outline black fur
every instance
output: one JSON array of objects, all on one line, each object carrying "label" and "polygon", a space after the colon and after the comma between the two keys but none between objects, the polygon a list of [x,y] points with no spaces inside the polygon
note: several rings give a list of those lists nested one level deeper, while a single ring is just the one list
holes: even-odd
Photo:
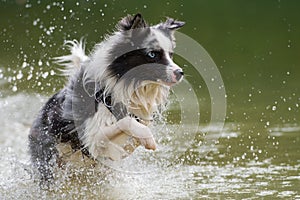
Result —
[{"label": "black fur", "polygon": [[42,176],[41,179],[44,181],[52,179],[53,175],[52,172],[52,168],[58,155],[55,145],[59,142],[65,142],[70,141],[74,149],[80,148],[80,143],[77,132],[73,131],[75,127],[74,121],[70,120],[67,120],[62,117],[62,106],[65,100],[64,91],[60,91],[51,98],[47,102],[34,122],[31,129],[29,137],[29,145],[30,149],[31,159],[39,171]]},{"label": "black fur", "polygon": [[[31,156],[31,160],[41,176],[42,183],[47,183],[51,181],[53,177],[53,166],[61,163],[58,157],[58,152],[55,146],[60,143],[69,143],[74,151],[81,150],[83,154],[89,156],[89,152],[84,147],[80,139],[83,133],[83,124],[86,119],[94,115],[96,111],[96,105],[99,103],[94,96],[90,96],[88,92],[91,90],[95,91],[95,83],[90,83],[84,86],[82,80],[83,76],[83,72],[79,72],[77,75],[77,79],[71,80],[68,86],[54,95],[49,99],[41,110],[34,122],[31,128],[29,136],[29,149]],[[63,110],[69,110],[68,115]]]},{"label": "black fur", "polygon": [[[31,128],[29,136],[29,149],[31,156],[31,160],[41,176],[42,183],[47,183],[51,181],[53,177],[53,167],[59,163],[58,152],[56,145],[60,143],[69,143],[74,151],[81,150],[83,154],[88,155],[90,154],[84,147],[81,140],[85,130],[84,129],[86,119],[90,118],[97,112],[98,104],[104,104],[111,113],[115,116],[117,120],[124,118],[127,113],[126,109],[123,105],[119,103],[112,105],[112,98],[111,94],[104,94],[105,85],[101,85],[94,80],[83,82],[84,72],[84,66],[82,66],[82,70],[73,75],[69,81],[68,85],[49,99],[39,113]],[[130,81],[134,81],[134,84],[138,84],[142,81],[147,80],[153,81],[162,80],[167,80],[166,70],[165,66],[169,64],[162,50],[158,49],[152,50],[156,57],[151,58],[148,54],[151,49],[141,48],[144,38],[150,33],[150,29],[140,14],[133,16],[128,16],[124,18],[118,23],[118,30],[123,32],[131,41],[122,43],[112,47],[110,52],[111,58],[107,59],[112,61],[109,66],[104,66],[108,72],[108,76],[116,77],[118,80],[122,79],[128,82],[124,84],[128,86]],[[160,24],[157,28],[167,32],[180,27],[185,23],[176,21],[172,19],[168,19],[165,23]],[[178,73],[178,81],[183,74]],[[131,30],[131,33],[125,32],[129,30]],[[126,73],[131,70],[133,73]],[[155,39],[151,42],[155,43]]]},{"label": "black fur", "polygon": [[[158,73],[162,74],[165,69],[163,66],[168,65],[168,62],[165,57],[162,50],[154,50],[156,51],[152,52],[156,54],[155,58],[151,58],[146,54],[148,53],[146,49],[139,49],[127,53],[117,58],[113,61],[111,65],[108,66],[108,70],[110,71],[110,75],[113,76],[121,78],[121,77],[129,71],[136,67],[141,66],[148,64],[151,64],[151,73],[148,74],[146,71],[144,74],[146,79],[149,80],[156,80],[154,79],[159,77],[153,77],[153,71],[158,70]],[[146,69],[146,66],[145,68],[142,69]]]},{"label": "black fur", "polygon": [[134,16],[129,15],[125,17],[117,24],[117,28],[122,31],[127,31],[131,29],[141,28],[145,28],[149,26],[147,24],[144,20],[141,15],[139,13]]}]

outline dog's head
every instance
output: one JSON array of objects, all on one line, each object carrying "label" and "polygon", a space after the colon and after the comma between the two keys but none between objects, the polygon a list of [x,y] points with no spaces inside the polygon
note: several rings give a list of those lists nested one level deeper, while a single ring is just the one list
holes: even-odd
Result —
[{"label": "dog's head", "polygon": [[122,37],[121,41],[116,42],[110,53],[112,62],[108,68],[110,75],[124,81],[126,85],[133,81],[137,84],[139,84],[143,81],[159,82],[168,86],[170,86],[178,82],[180,82],[183,76],[183,70],[178,65],[173,62],[173,55],[175,44],[174,32],[185,24],[185,23],[169,18],[164,22],[153,26],[148,26],[140,14],[136,14],[135,16],[128,16],[124,18],[118,23],[117,27]]},{"label": "dog's head", "polygon": [[171,86],[181,81],[183,77],[183,71],[178,65],[173,62],[173,56],[175,44],[174,32],[186,23],[169,18],[164,22],[151,26],[146,23],[139,13],[134,16],[125,16],[117,25],[118,30],[113,37],[108,55],[109,64],[105,72],[106,82],[106,86],[116,101],[120,101],[130,103],[131,112],[144,117],[157,110],[157,106],[165,102],[167,97],[170,86]]}]

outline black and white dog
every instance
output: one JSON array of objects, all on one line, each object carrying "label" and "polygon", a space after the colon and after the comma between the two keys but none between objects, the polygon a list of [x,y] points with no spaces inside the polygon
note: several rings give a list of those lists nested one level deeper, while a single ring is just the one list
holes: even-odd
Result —
[{"label": "black and white dog", "polygon": [[[52,97],[48,101],[41,110],[31,129],[29,137],[29,147],[32,161],[34,166],[38,171],[43,181],[50,181],[53,177],[53,168],[62,164],[65,151],[60,148],[66,144],[70,147],[69,157],[76,152],[95,161],[102,157],[108,157],[112,159],[122,158],[133,151],[137,146],[141,145],[148,149],[155,150],[156,144],[148,124],[152,121],[154,116],[159,114],[164,110],[169,92],[171,86],[181,81],[183,74],[182,69],[172,61],[172,57],[175,46],[174,32],[185,24],[170,18],[164,22],[153,26],[148,26],[139,13],[134,16],[128,16],[119,21],[116,32],[109,36],[102,42],[96,45],[90,56],[85,55],[85,47],[82,41],[69,41],[68,43],[72,54],[56,58],[58,63],[65,66],[65,72],[69,80],[66,86]],[[115,151],[121,153],[116,156]],[[111,146],[111,141],[116,142]],[[119,136],[121,140],[117,141]]]}]

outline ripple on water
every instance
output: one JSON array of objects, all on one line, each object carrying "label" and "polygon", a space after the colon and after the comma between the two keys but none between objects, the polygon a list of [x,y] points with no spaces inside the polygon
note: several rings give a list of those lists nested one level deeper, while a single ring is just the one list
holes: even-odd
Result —
[{"label": "ripple on water", "polygon": [[299,126],[296,124],[285,124],[282,126],[276,126],[269,128],[269,134],[272,136],[282,136],[294,134],[295,136],[299,136],[298,135],[300,131],[300,126]]}]

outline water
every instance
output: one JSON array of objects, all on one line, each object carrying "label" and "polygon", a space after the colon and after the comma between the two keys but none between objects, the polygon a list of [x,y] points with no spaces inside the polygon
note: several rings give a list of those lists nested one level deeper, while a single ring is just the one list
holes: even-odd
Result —
[{"label": "water", "polygon": [[[300,165],[299,150],[299,138],[300,126],[288,125],[281,127],[276,126],[268,128],[263,132],[251,136],[246,132],[253,127],[239,127],[232,123],[227,124],[222,132],[216,132],[209,136],[213,138],[219,138],[219,143],[209,150],[207,155],[203,157],[198,152],[199,147],[197,137],[189,150],[182,152],[178,148],[175,152],[169,143],[161,140],[159,150],[154,153],[144,152],[141,148],[129,159],[122,161],[123,170],[115,169],[103,166],[95,169],[81,169],[74,172],[72,176],[62,173],[53,190],[49,191],[41,190],[36,182],[32,179],[28,160],[27,147],[27,136],[30,124],[34,117],[36,112],[46,98],[38,95],[20,94],[6,97],[1,99],[1,156],[0,160],[1,172],[1,180],[0,185],[1,199],[62,198],[89,199],[93,198],[114,199],[124,198],[129,199],[144,199],[161,198],[165,199],[192,198],[244,198],[255,199],[263,197],[300,198],[299,194],[300,178],[299,169]],[[138,173],[133,173],[132,166],[136,161],[143,168],[133,171]],[[181,156],[174,160],[175,153]],[[158,138],[163,138],[163,135],[157,135]],[[167,129],[172,130],[172,125]]]},{"label": "water", "polygon": [[[175,2],[163,1],[159,4],[153,3],[115,1],[104,3],[96,1],[45,2],[39,1],[2,1],[0,3],[0,89],[0,151],[0,199],[71,199],[205,199],[275,199],[300,199],[300,120],[299,115],[300,95],[299,74],[300,76],[299,43],[300,26],[299,17],[299,2],[265,1],[238,2],[220,1]],[[117,20],[124,15],[140,11],[150,23],[155,23],[167,15],[188,22],[181,32],[187,34],[201,44],[211,56],[217,65],[223,79],[227,97],[227,108],[226,123],[221,131],[216,124],[208,125],[211,115],[211,101],[208,89],[209,84],[193,68],[192,64],[181,58],[175,56],[177,63],[184,67],[187,82],[191,83],[191,90],[196,93],[200,109],[200,127],[184,122],[181,117],[190,114],[179,111],[183,101],[195,106],[193,100],[185,98],[174,102],[170,107],[167,125],[160,125],[155,128],[159,147],[157,151],[150,152],[139,149],[129,158],[119,163],[115,163],[113,168],[101,165],[94,169],[73,169],[74,172],[58,171],[55,186],[50,190],[41,190],[32,177],[27,146],[27,137],[31,123],[40,108],[50,95],[62,87],[65,80],[59,74],[58,66],[53,64],[51,58],[67,52],[62,45],[65,39],[86,37],[88,49],[101,40],[102,36],[113,29]]]}]

